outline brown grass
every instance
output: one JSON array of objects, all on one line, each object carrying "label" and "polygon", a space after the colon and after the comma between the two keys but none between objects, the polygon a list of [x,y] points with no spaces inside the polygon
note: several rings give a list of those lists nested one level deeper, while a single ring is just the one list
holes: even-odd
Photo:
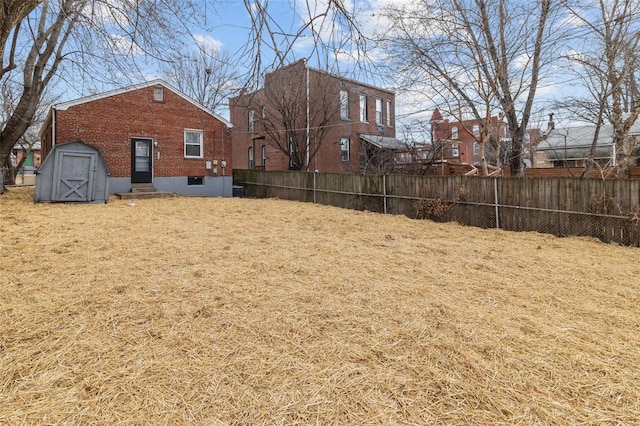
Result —
[{"label": "brown grass", "polygon": [[177,198],[164,200],[111,201],[105,205],[32,204],[32,190],[11,188],[0,200],[0,424],[385,424],[640,424],[640,250],[583,239],[479,229],[279,200]]}]

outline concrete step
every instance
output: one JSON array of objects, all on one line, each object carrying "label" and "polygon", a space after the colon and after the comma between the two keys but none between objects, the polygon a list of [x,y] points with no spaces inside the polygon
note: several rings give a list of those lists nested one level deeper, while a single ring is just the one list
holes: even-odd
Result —
[{"label": "concrete step", "polygon": [[155,184],[151,183],[132,183],[131,186],[131,192],[135,193],[142,192],[156,192]]},{"label": "concrete step", "polygon": [[116,193],[115,195],[122,199],[141,199],[162,198],[169,198],[175,196],[175,193],[166,191],[160,191],[146,192],[134,192]]}]

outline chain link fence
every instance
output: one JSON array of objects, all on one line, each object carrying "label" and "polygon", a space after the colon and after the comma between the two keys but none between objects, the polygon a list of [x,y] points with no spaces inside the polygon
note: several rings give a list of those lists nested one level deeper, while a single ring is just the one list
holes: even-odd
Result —
[{"label": "chain link fence", "polygon": [[372,176],[294,172],[234,171],[234,184],[242,187],[245,196],[262,198],[273,197],[390,214],[399,214],[418,219],[427,219],[439,222],[455,222],[464,225],[520,232],[533,231],[561,236],[585,236],[629,246],[640,246],[640,223],[638,209],[640,202],[640,180],[609,180],[566,178],[492,178],[457,176],[444,177],[402,176]]}]

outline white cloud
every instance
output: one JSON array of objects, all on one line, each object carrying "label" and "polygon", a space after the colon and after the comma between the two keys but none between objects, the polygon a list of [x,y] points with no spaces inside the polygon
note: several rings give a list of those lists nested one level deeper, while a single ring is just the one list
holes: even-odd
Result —
[{"label": "white cloud", "polygon": [[144,52],[136,43],[132,43],[131,39],[122,35],[114,34],[109,35],[109,42],[110,46],[117,52],[123,55],[128,56],[132,56],[144,54]]},{"label": "white cloud", "polygon": [[214,53],[220,51],[223,46],[224,46],[223,42],[215,38],[205,35],[194,35],[194,39],[199,48],[203,50],[207,53]]}]

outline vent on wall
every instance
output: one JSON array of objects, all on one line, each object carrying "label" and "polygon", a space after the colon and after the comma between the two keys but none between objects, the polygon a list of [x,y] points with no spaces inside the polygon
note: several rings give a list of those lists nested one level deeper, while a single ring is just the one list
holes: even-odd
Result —
[{"label": "vent on wall", "polygon": [[154,101],[162,102],[164,100],[163,95],[163,87],[161,86],[155,86],[154,89]]}]

